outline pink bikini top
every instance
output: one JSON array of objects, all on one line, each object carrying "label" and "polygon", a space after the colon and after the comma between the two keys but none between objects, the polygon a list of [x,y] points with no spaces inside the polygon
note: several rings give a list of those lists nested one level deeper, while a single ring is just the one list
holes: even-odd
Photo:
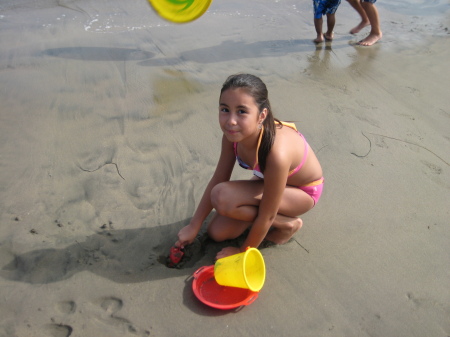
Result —
[{"label": "pink bikini top", "polygon": [[[233,143],[234,151],[236,159],[241,167],[245,169],[252,169],[254,175],[258,177],[263,179],[265,177],[261,171],[258,161],[258,153],[261,142],[262,137],[264,130],[262,127],[259,137],[256,152],[256,161],[253,167],[247,164],[238,156],[237,149],[237,143]],[[281,122],[281,124],[290,127],[296,131],[303,139],[305,144],[304,155],[300,164],[288,173],[288,177],[292,176],[300,170],[306,160],[308,152],[308,144],[305,138],[297,129],[294,123],[285,122]]]}]

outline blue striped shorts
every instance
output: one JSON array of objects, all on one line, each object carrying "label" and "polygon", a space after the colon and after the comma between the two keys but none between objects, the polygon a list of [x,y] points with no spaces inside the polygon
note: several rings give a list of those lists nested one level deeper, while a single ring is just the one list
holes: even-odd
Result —
[{"label": "blue striped shorts", "polygon": [[323,15],[330,14],[334,14],[339,6],[341,2],[341,0],[313,0],[314,10],[314,18],[317,19],[321,19]]}]

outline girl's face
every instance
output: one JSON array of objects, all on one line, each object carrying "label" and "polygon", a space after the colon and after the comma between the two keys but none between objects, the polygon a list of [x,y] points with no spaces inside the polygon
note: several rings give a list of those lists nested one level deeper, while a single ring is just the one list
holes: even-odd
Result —
[{"label": "girl's face", "polygon": [[257,105],[253,97],[247,93],[246,88],[237,88],[233,89],[228,89],[222,93],[219,103],[219,123],[222,130],[228,140],[232,142],[239,142],[250,137],[257,137],[260,132],[258,126],[265,118],[267,114],[267,110],[265,109],[260,113]]}]

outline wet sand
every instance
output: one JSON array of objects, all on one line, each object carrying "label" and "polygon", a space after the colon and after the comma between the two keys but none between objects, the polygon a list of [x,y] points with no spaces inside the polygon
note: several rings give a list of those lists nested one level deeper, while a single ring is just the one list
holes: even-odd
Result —
[{"label": "wet sand", "polygon": [[[0,298],[0,336],[198,336],[206,333],[212,336],[450,336],[449,162],[450,114],[448,107],[449,6],[446,1],[377,2],[384,39],[370,48],[354,45],[368,33],[368,27],[353,37],[347,32],[358,23],[358,15],[344,0],[338,10],[334,41],[316,45],[310,1],[214,1],[207,13],[195,22],[184,25],[171,24],[158,17],[145,1],[17,0],[0,3]],[[256,301],[240,310],[220,311],[201,304],[191,290],[193,271],[209,264],[222,245],[209,242],[183,269],[168,269],[162,262],[180,227],[189,221],[218,159],[221,134],[217,121],[217,99],[224,78],[236,72],[254,73],[266,82],[277,118],[294,121],[309,141],[323,166],[326,183],[321,202],[302,218],[305,224],[289,244],[262,249],[267,269],[266,282]],[[249,178],[248,172],[236,168],[232,178]]]}]

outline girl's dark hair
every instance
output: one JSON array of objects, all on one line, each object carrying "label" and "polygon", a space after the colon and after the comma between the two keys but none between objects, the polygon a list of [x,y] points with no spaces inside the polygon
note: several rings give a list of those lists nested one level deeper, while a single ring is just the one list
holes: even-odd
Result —
[{"label": "girl's dark hair", "polygon": [[274,118],[268,97],[268,91],[265,84],[259,77],[249,74],[238,74],[229,76],[222,86],[221,94],[228,89],[245,88],[249,94],[253,97],[258,107],[260,114],[265,109],[267,109],[267,115],[263,122],[264,130],[258,154],[258,161],[261,171],[264,172],[266,164],[266,160],[274,141],[276,132],[275,127],[276,129],[275,121],[280,122]]}]

